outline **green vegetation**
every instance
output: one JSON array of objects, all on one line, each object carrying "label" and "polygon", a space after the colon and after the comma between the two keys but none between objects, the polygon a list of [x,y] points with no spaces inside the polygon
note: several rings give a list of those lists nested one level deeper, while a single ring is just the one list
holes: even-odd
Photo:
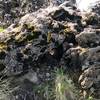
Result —
[{"label": "green vegetation", "polygon": [[[44,82],[43,82],[40,84],[33,84],[33,85],[32,89],[36,96],[37,97],[42,99],[40,100],[79,100],[79,98],[81,98],[79,94],[79,92],[74,85],[72,80],[69,77],[68,79],[68,74],[67,76],[65,72],[64,74],[64,70],[60,68],[50,74],[52,74],[54,76],[52,80],[48,80]],[[13,81],[15,82],[13,83],[17,82],[15,83],[19,82],[18,78],[17,80],[14,80],[11,78],[12,79],[7,79],[3,81],[1,81],[0,86],[1,90],[0,88],[0,100],[4,100],[4,98],[5,98],[9,95],[15,90],[19,88],[16,84],[14,86],[14,88],[12,88],[10,87],[12,82]],[[94,100],[92,96],[90,96],[86,99],[83,98],[83,100]]]},{"label": "green vegetation", "polygon": [[78,93],[71,79],[68,79],[68,76],[65,74],[64,73],[62,69],[58,69],[56,72],[55,86],[55,90],[56,100],[76,100],[77,96],[78,98]]},{"label": "green vegetation", "polygon": [[33,90],[37,93],[35,94],[39,94],[37,95],[43,99],[41,100],[78,100],[78,96],[79,96],[78,92],[71,79],[68,79],[68,77],[63,71],[63,69],[58,69],[54,72],[51,73],[54,74],[54,79],[52,81],[46,82],[42,84],[41,84],[38,86],[35,85],[33,88]]},{"label": "green vegetation", "polygon": [[51,39],[51,34],[52,33],[48,32],[47,37],[47,42],[50,43]]},{"label": "green vegetation", "polygon": [[0,49],[1,51],[6,49],[7,47],[8,46],[4,43],[0,43]]},{"label": "green vegetation", "polygon": [[2,27],[0,27],[0,32],[3,32],[4,30],[4,28]]},{"label": "green vegetation", "polygon": [[95,99],[91,96],[89,96],[87,100],[93,100]]}]

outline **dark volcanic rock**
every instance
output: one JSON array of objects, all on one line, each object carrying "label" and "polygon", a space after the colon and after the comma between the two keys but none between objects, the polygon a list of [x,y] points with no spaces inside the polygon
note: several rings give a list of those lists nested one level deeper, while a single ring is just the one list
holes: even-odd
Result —
[{"label": "dark volcanic rock", "polygon": [[[48,43],[48,42],[52,42],[56,49],[57,48],[63,48],[62,46],[63,42],[66,42],[75,44],[75,36],[73,32],[74,31],[71,31],[70,27],[67,28],[65,23],[62,24],[58,21],[54,21],[52,17],[50,14],[59,10],[60,12],[61,5],[59,8],[55,7],[54,7],[53,11],[51,8],[43,9],[40,10],[34,13],[30,14],[28,14],[21,19],[19,23],[15,28],[9,27],[8,28],[5,32],[1,33],[1,42],[5,42],[5,45],[7,45],[8,51],[5,62],[7,62],[6,61],[10,63],[9,60],[10,55],[16,58],[10,61],[14,61],[18,58],[17,57],[14,56],[18,56],[19,59],[20,58],[24,58],[23,51],[27,51],[28,53],[26,55],[30,53],[30,55],[40,54],[41,56],[41,53],[45,52],[46,47],[49,46]],[[65,10],[63,6],[62,5],[62,9],[66,12],[69,12]],[[18,64],[18,62],[17,61],[14,65]],[[53,29],[57,29],[58,31],[58,32],[55,30]],[[23,50],[23,49],[27,49],[28,50]],[[19,55],[21,56],[19,58],[18,54]],[[21,59],[19,60],[21,63]],[[57,23],[57,27],[56,25]],[[37,53],[38,52],[40,53]]]},{"label": "dark volcanic rock", "polygon": [[[65,1],[67,0],[0,0],[0,26],[2,26],[6,27],[12,24],[13,23],[17,23],[20,19],[20,18],[26,14],[33,12],[41,8],[44,8],[50,5],[52,6],[57,5],[55,6],[59,5]],[[76,2],[75,1],[75,0],[71,0],[70,3]],[[68,1],[69,3],[69,0]]]},{"label": "dark volcanic rock", "polygon": [[97,98],[100,98],[99,96],[100,96],[99,92],[100,94],[100,84],[99,86],[100,82],[100,77],[99,79],[100,73],[100,46],[97,47],[93,48],[91,48],[85,51],[82,55],[83,57],[84,55],[85,60],[83,61],[82,68],[83,72],[79,79],[79,81],[84,92],[85,91],[86,91],[86,95],[85,96],[89,94],[90,95],[94,96],[95,98],[97,95]]},{"label": "dark volcanic rock", "polygon": [[35,11],[44,5],[46,1],[44,0],[40,1],[42,0],[1,0],[0,3],[0,9],[1,7],[0,12],[0,17],[1,15],[0,21],[0,25],[8,26],[9,25],[12,23],[16,22],[20,19],[19,18],[28,13]]},{"label": "dark volcanic rock", "polygon": [[[40,83],[48,80],[52,80],[51,75],[51,69],[52,71],[55,67],[59,66],[59,63],[63,55],[63,53],[71,47],[71,45],[76,45],[75,35],[73,29],[72,31],[70,26],[69,25],[68,27],[66,22],[69,21],[69,19],[62,23],[60,21],[54,20],[54,18],[52,16],[53,13],[58,14],[55,12],[62,12],[61,8],[63,11],[70,14],[69,12],[71,8],[66,10],[64,4],[63,6],[55,7],[49,7],[45,9],[41,9],[36,12],[29,14],[28,14],[21,18],[21,19],[18,24],[14,24],[7,28],[4,32],[0,33],[0,53],[1,57],[0,61],[3,66],[1,69],[1,71],[3,70],[0,77],[2,78],[0,79],[4,79],[8,77],[15,77],[26,75],[29,71],[31,69],[36,71],[37,74],[38,72],[39,81]],[[30,82],[26,81],[24,81],[28,83],[27,84],[25,83],[22,82],[23,86],[25,85],[24,89],[21,84],[21,82],[17,82],[20,84],[18,84],[19,88],[16,90],[14,90],[10,96],[16,100],[24,100],[22,99],[28,100],[32,100],[34,97],[34,90],[30,95],[29,89],[30,89],[31,85],[28,86],[29,88],[28,90],[25,90],[27,85],[28,84],[32,84]],[[78,16],[80,15],[76,15],[74,16]],[[42,100],[45,100],[43,99],[39,98]],[[74,11],[73,8],[72,11]],[[70,19],[71,20],[73,20],[74,19]],[[12,84],[11,81],[10,84]],[[80,16],[79,19],[80,21]],[[25,97],[27,98],[22,98]]]},{"label": "dark volcanic rock", "polygon": [[[75,7],[75,6],[67,2],[65,2],[65,3],[59,6],[53,7],[51,6],[45,9],[41,9],[35,12],[28,14],[27,14],[23,17],[17,23],[13,24],[6,29],[5,31],[0,33],[0,73],[1,81],[5,79],[13,77],[13,78],[17,80],[20,76],[23,80],[19,82],[18,83],[19,88],[11,92],[12,99],[14,95],[14,100],[32,100],[35,95],[35,100],[39,100],[36,94],[34,94],[35,91],[31,88],[33,83],[38,84],[40,84],[45,81],[49,81],[53,79],[52,78],[51,71],[58,67],[64,67],[70,74],[70,76],[76,77],[77,81],[80,75],[81,78],[79,80],[81,86],[83,90],[85,89],[86,93],[91,96],[91,91],[90,93],[92,86],[97,92],[97,94],[95,95],[96,92],[94,90],[92,94],[99,97],[99,91],[100,89],[98,83],[99,85],[99,67],[98,63],[100,62],[100,36],[100,32],[96,18],[99,20],[96,15],[95,13],[93,19],[93,20],[85,15],[80,13]],[[33,82],[33,75],[34,76],[30,70],[35,71],[37,75],[35,78],[40,81],[36,82],[38,81]],[[89,73],[87,75],[87,70],[90,72],[92,70],[94,74],[90,76],[89,77]],[[45,96],[43,99],[40,98],[40,100],[45,100]],[[95,25],[94,20],[95,18],[96,23]],[[28,86],[29,88],[26,87]]]},{"label": "dark volcanic rock", "polygon": [[95,47],[100,45],[100,30],[98,29],[89,28],[85,28],[84,31],[77,35],[76,34],[76,39],[80,46],[87,47]]},{"label": "dark volcanic rock", "polygon": [[79,79],[79,81],[82,87],[83,91],[86,91],[86,94],[84,96],[88,95],[88,94],[93,96],[99,99],[100,97],[100,64],[92,64],[94,65],[89,65],[89,69],[88,67],[82,74]]}]

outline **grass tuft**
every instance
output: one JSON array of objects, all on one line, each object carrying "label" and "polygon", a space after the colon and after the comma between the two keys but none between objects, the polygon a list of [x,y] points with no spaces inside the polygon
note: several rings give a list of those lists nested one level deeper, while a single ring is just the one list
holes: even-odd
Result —
[{"label": "grass tuft", "polygon": [[65,74],[64,73],[62,69],[58,69],[56,72],[55,86],[55,91],[56,99],[54,100],[77,100],[77,94],[78,96],[77,91],[71,79],[68,79],[68,76]]}]

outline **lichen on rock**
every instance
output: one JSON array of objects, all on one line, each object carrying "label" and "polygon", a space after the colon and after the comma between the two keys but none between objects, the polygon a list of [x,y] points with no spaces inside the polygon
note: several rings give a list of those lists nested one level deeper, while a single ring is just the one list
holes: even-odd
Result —
[{"label": "lichen on rock", "polygon": [[[100,30],[98,24],[99,26],[99,17],[95,14],[88,16],[78,11],[74,5],[74,4],[67,2],[66,2],[58,6],[53,6],[55,7],[50,6],[44,9],[43,7],[35,12],[29,13],[24,16],[16,23],[9,26],[5,31],[1,32],[0,33],[0,75],[1,81],[6,79],[13,78],[15,83],[18,82],[17,87],[18,85],[18,88],[12,91],[10,95],[11,96],[11,100],[15,99],[16,100],[29,100],[33,100],[34,97],[36,100],[45,100],[46,98],[42,93],[42,99],[38,96],[37,90],[35,94],[32,86],[33,84],[38,85],[38,86],[43,84],[43,82],[47,82],[47,83],[54,80],[52,75],[52,71],[53,71],[57,68],[62,68],[66,69],[64,70],[72,79],[76,84],[80,85],[82,91],[88,95],[92,95],[96,98],[97,96],[99,99],[100,87],[99,85],[100,81],[99,69],[100,55]],[[10,84],[13,89],[12,83],[13,83],[11,80]],[[38,81],[34,81],[34,76],[36,76],[35,79]],[[79,79],[79,84],[78,82]]]}]

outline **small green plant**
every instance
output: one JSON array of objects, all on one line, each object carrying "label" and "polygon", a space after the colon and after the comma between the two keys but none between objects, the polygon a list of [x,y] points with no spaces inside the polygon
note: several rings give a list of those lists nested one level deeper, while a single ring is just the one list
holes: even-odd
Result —
[{"label": "small green plant", "polygon": [[37,94],[40,99],[41,97],[41,100],[55,100],[54,93],[53,88],[54,90],[53,85],[53,83],[51,82],[46,82],[44,83],[43,83],[39,85],[34,85],[33,89],[36,94]]},{"label": "small green plant", "polygon": [[55,69],[53,73],[52,71],[52,73],[54,77],[52,80],[44,82],[43,84],[37,85],[33,87],[33,89],[40,98],[43,98],[40,100],[78,100],[78,90],[77,92],[76,88],[73,83],[71,79],[70,80],[66,74],[65,74],[63,69],[62,68],[58,68],[55,72]]},{"label": "small green plant", "polygon": [[68,76],[65,74],[64,73],[62,69],[58,69],[56,72],[55,86],[55,93],[56,99],[54,100],[78,100],[76,99],[77,95],[77,92],[75,88],[74,84],[73,84],[71,79],[68,79]]},{"label": "small green plant", "polygon": [[89,96],[87,100],[94,100],[92,96]]}]

